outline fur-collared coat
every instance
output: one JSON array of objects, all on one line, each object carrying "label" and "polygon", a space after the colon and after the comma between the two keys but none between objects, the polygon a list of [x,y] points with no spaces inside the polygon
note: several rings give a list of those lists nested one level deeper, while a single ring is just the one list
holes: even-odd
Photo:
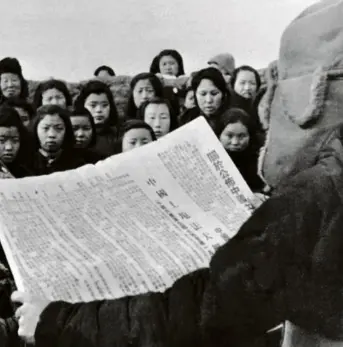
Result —
[{"label": "fur-collared coat", "polygon": [[308,147],[308,153],[301,152],[299,158],[293,162],[299,164],[299,170],[294,172],[282,182],[271,198],[261,205],[241,228],[236,236],[218,250],[211,261],[209,268],[201,269],[179,279],[170,289],[162,293],[151,293],[118,299],[74,304],[63,302],[52,302],[43,312],[35,335],[37,347],[94,347],[135,346],[139,347],[226,346],[252,346],[257,344],[266,331],[287,320],[309,332],[314,332],[332,339],[343,339],[342,313],[343,269],[343,158],[342,129],[330,129],[324,134],[319,134],[321,141],[312,140]]}]

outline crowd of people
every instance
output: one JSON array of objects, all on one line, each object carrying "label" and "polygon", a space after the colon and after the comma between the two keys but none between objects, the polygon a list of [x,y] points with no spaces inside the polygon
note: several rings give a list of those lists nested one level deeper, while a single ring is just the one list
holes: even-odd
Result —
[{"label": "crowd of people", "polygon": [[[260,74],[250,66],[235,67],[235,60],[231,54],[220,54],[209,60],[202,70],[190,73],[185,86],[181,91],[162,83],[163,78],[175,78],[185,74],[183,60],[180,54],[175,50],[163,50],[153,60],[149,72],[139,73],[131,79],[129,96],[124,119],[120,119],[113,94],[105,80],[116,75],[110,66],[101,66],[95,70],[93,78],[83,85],[78,95],[73,99],[66,83],[62,80],[52,79],[40,83],[34,92],[33,97],[29,98],[28,82],[24,78],[21,65],[17,58],[7,57],[0,61],[0,162],[13,177],[18,178],[50,174],[54,172],[75,169],[86,164],[92,164],[119,153],[129,151],[161,138],[181,126],[200,116],[204,116],[248,184],[254,192],[261,192],[266,186],[257,173],[257,164],[259,149],[264,140],[264,131],[259,121],[256,102],[262,92]],[[15,310],[10,299],[14,284],[10,274],[5,254],[1,250],[1,262],[3,266],[3,277],[0,289],[0,317],[11,321]],[[6,330],[16,335],[17,324],[13,323],[14,331],[10,328]]]},{"label": "crowd of people", "polygon": [[130,83],[130,93],[124,118],[119,117],[114,96],[105,79],[115,76],[113,69],[108,66],[101,66],[94,71],[95,77],[83,85],[78,95],[73,99],[66,83],[60,80],[52,79],[41,82],[35,90],[33,98],[28,98],[28,84],[23,75],[20,63],[16,58],[6,57],[0,61],[0,159],[14,177],[20,178],[32,175],[42,175],[77,168],[85,164],[93,164],[110,156],[133,149],[153,141],[157,141],[162,137],[199,116],[204,116],[254,192],[263,190],[264,184],[257,174],[257,160],[259,149],[264,140],[264,132],[258,117],[256,100],[260,99],[261,78],[258,72],[250,66],[235,67],[235,61],[231,53],[220,54],[210,59],[202,70],[190,73],[184,89],[179,90],[164,84],[161,77],[174,78],[185,74],[182,56],[175,50],[162,50],[153,60],[149,72],[143,72],[133,77]]},{"label": "crowd of people", "polygon": [[[110,300],[73,303],[61,301],[50,302],[32,293],[13,292],[15,288],[4,254],[0,254],[0,327],[0,347],[18,347],[25,341],[39,347],[111,347],[115,346],[160,347],[225,347],[275,347],[282,343],[282,347],[343,346],[342,314],[343,310],[343,241],[342,234],[343,212],[343,109],[342,84],[343,0],[322,0],[303,11],[286,29],[281,38],[278,62],[270,65],[267,90],[262,85],[258,72],[250,66],[236,67],[234,57],[227,53],[210,58],[198,72],[185,71],[182,57],[176,50],[162,50],[152,61],[149,71],[132,77],[125,117],[119,117],[112,93],[104,81],[116,75],[110,66],[100,66],[94,73],[95,78],[84,85],[78,96],[72,98],[65,83],[57,80],[43,81],[35,92],[34,98],[28,99],[28,85],[22,74],[20,63],[16,58],[4,58],[0,63],[0,159],[15,178],[47,174],[79,167],[155,141],[200,116],[204,117],[252,190],[256,194],[269,192],[270,197],[256,209],[233,238],[217,250],[207,268],[199,269],[180,278],[163,292],[152,292]],[[176,90],[160,80],[177,79],[188,75],[184,88]],[[260,151],[259,159],[264,180],[258,175],[257,160]],[[284,327],[281,335],[279,325]]]}]

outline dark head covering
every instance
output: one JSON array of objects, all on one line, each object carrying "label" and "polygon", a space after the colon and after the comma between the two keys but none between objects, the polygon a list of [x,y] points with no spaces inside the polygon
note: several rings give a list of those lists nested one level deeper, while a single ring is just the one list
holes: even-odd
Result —
[{"label": "dark head covering", "polygon": [[134,102],[133,93],[133,91],[137,83],[141,80],[149,80],[152,86],[155,91],[155,97],[163,97],[163,87],[162,83],[159,78],[152,73],[140,73],[132,78],[130,85],[131,92],[130,95],[128,102],[127,111],[127,119],[132,119],[136,118],[137,114],[137,108]]},{"label": "dark head covering", "polygon": [[141,120],[135,119],[132,119],[125,121],[119,129],[117,143],[118,149],[118,153],[122,153],[122,142],[125,134],[129,131],[133,129],[138,129],[142,128],[146,129],[150,132],[152,140],[156,142],[157,139],[153,130],[148,124]]},{"label": "dark head covering", "polygon": [[108,126],[112,127],[118,125],[118,114],[116,106],[113,97],[113,95],[109,87],[104,83],[100,81],[96,80],[92,80],[83,86],[78,97],[76,99],[74,105],[75,109],[83,109],[85,102],[89,95],[94,94],[100,95],[104,93],[107,97],[109,104],[110,108],[110,112],[108,122]]},{"label": "dark head covering", "polygon": [[169,132],[173,131],[173,130],[177,129],[178,125],[178,120],[174,110],[172,106],[168,99],[156,97],[152,99],[143,103],[139,108],[137,114],[138,119],[144,121],[145,115],[145,111],[148,105],[153,104],[165,104],[168,108],[170,116],[170,127]]},{"label": "dark head covering", "polygon": [[168,49],[161,51],[153,60],[150,67],[150,72],[154,74],[159,73],[160,73],[160,69],[159,64],[162,57],[167,56],[171,56],[177,61],[178,65],[178,72],[177,77],[185,74],[183,60],[181,55],[178,51],[171,49]]},{"label": "dark head covering", "polygon": [[[22,72],[22,68],[17,58],[7,57],[0,60],[0,76],[5,73],[11,73],[16,75],[19,76],[21,83],[21,92],[19,96],[20,98],[25,99],[28,97],[28,84],[27,82],[24,78]],[[2,94],[1,89],[0,92],[0,99],[6,99]]]},{"label": "dark head covering", "polygon": [[35,92],[33,104],[37,110],[41,105],[42,107],[42,96],[45,91],[52,89],[56,89],[61,92],[64,96],[66,100],[66,106],[69,107],[72,105],[72,99],[66,83],[60,80],[52,79],[50,79],[39,84]]}]

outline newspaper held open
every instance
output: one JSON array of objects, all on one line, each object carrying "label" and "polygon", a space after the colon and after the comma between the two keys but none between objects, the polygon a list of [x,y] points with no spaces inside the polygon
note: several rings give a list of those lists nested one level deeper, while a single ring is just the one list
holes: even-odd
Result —
[{"label": "newspaper held open", "polygon": [[240,226],[250,215],[252,207],[249,201],[252,193],[205,120],[199,118],[154,143],[107,159],[94,165],[88,165],[76,170],[37,177],[30,177],[18,180],[0,180],[0,238],[19,289],[54,300],[83,301],[132,295],[148,291],[160,291],[168,287],[181,276],[202,267],[207,267],[214,250],[234,235]]}]

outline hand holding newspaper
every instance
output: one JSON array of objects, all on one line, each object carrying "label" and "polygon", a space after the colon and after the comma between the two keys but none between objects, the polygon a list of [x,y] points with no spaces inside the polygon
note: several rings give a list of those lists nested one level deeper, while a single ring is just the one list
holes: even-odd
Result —
[{"label": "hand holding newspaper", "polygon": [[71,302],[113,298],[150,291],[160,291],[168,287],[181,276],[202,267],[207,267],[214,251],[232,237],[254,209],[250,202],[254,196],[204,118],[199,118],[159,140],[135,150],[111,157],[95,165],[87,165],[76,170],[17,180],[0,180],[0,239],[19,290],[53,300],[63,300]]}]

